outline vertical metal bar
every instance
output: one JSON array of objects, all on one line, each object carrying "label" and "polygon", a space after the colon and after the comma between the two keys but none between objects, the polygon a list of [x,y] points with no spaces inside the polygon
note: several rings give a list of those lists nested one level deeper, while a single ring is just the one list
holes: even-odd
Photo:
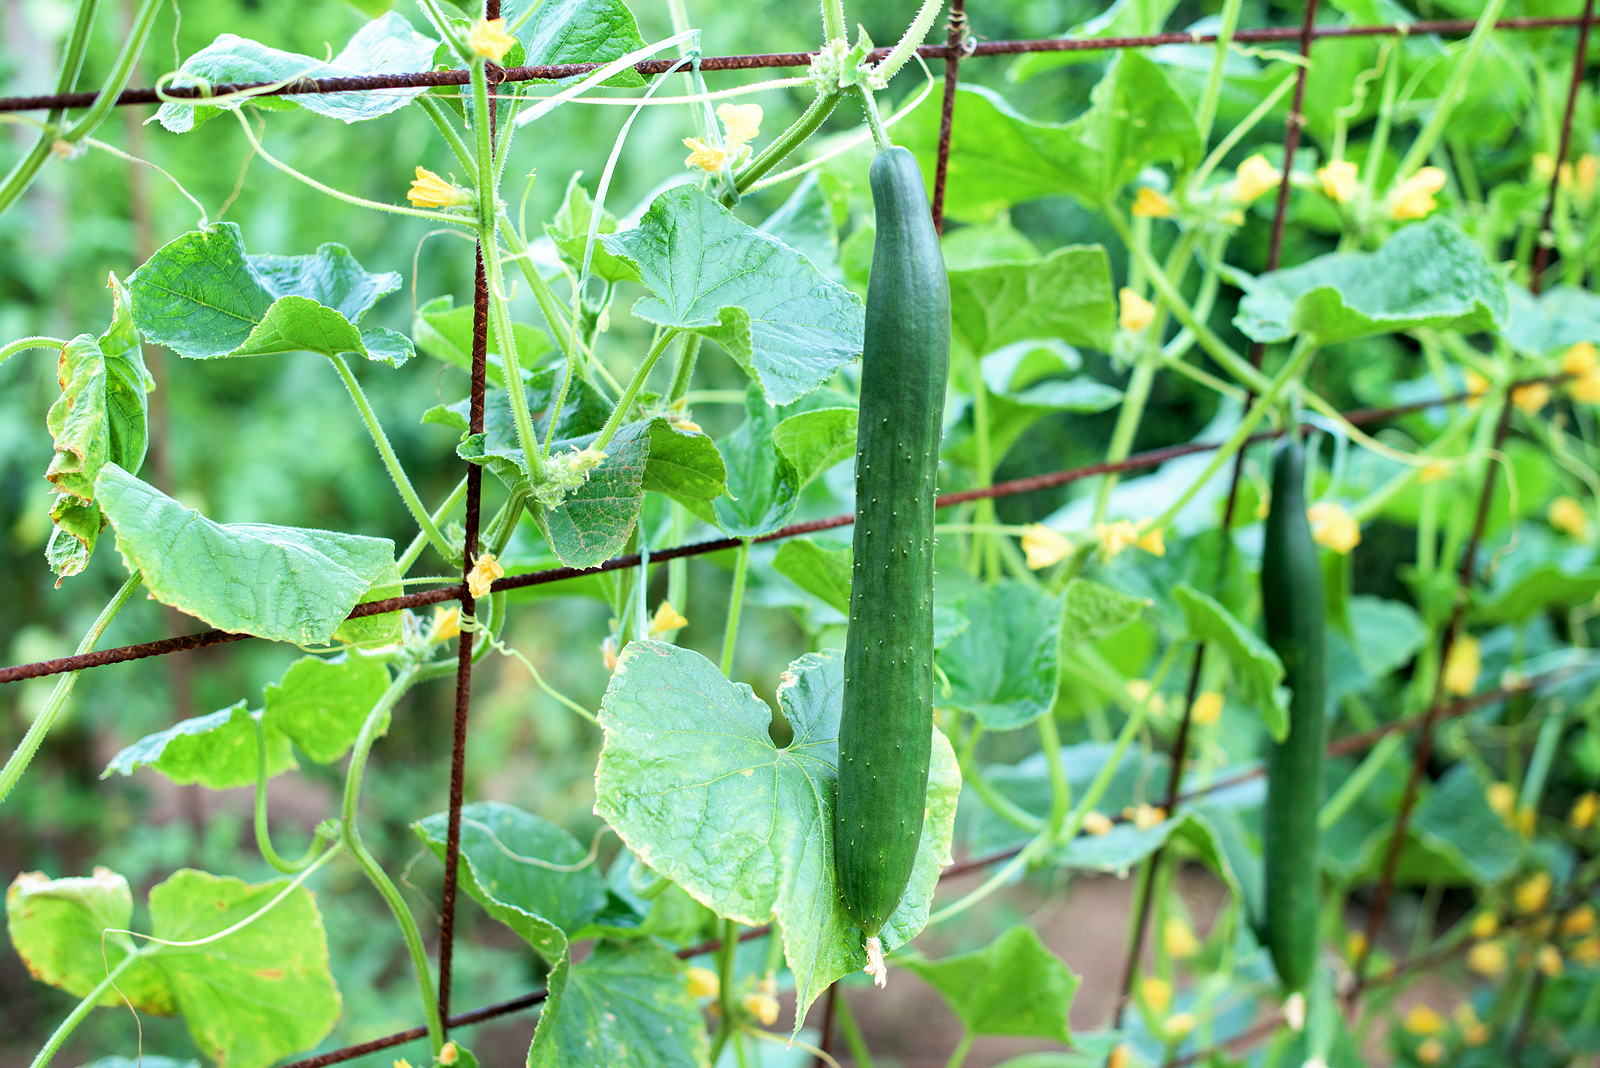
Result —
[{"label": "vertical metal bar", "polygon": [[965,46],[966,31],[965,0],[950,0],[950,9],[945,59],[944,84],[940,131],[937,148],[935,181],[931,208],[935,232],[942,233],[944,218],[944,205],[959,65]]},{"label": "vertical metal bar", "polygon": [[[1290,187],[1290,178],[1304,123],[1303,106],[1309,63],[1299,67],[1290,111],[1286,121],[1283,170],[1278,190],[1266,270],[1273,271],[1280,265]],[[1163,844],[1146,863],[1133,942],[1126,960],[1112,1026],[1119,1029],[1132,993],[1132,986],[1146,938],[1158,872],[1167,852]],[[1184,710],[1172,751],[1165,811],[1172,816],[1179,798],[1190,735],[1193,706],[1201,680],[1206,646],[1202,642],[1196,649],[1186,690]],[[1222,522],[1222,542],[1218,556],[1218,586],[1225,580],[1232,542],[1229,533],[1235,512],[1246,450],[1241,449],[1236,458]],[[1319,0],[1307,0],[1300,33],[1300,56],[1310,60]],[[1259,369],[1264,358],[1264,345],[1256,342],[1250,349],[1251,364]],[[1247,395],[1247,407],[1255,395]]]},{"label": "vertical metal bar", "polygon": [[1549,195],[1537,237],[1537,245],[1529,286],[1532,293],[1537,296],[1542,290],[1544,272],[1548,265],[1553,241],[1552,225],[1560,179],[1561,167],[1569,151],[1575,110],[1586,65],[1588,42],[1595,4],[1593,0],[1586,0],[1574,55],[1574,62],[1558,149],[1551,178]]},{"label": "vertical metal bar", "polygon": [[[1477,569],[1477,557],[1486,526],[1495,486],[1496,463],[1490,458],[1487,463],[1473,528],[1459,565],[1457,597],[1441,643],[1438,673],[1407,782],[1398,811],[1365,930],[1365,944],[1353,967],[1355,982],[1349,996],[1349,1008],[1353,1011],[1365,985],[1367,967],[1386,914],[1409,822],[1432,751],[1436,728],[1445,704],[1444,682],[1445,668],[1462,629],[1468,594]],[[1503,399],[1492,448],[1494,453],[1500,452],[1507,437],[1513,405],[1509,393]]]},{"label": "vertical metal bar", "polygon": [[[460,847],[461,810],[463,805],[465,749],[472,676],[472,647],[476,632],[463,628],[458,638],[458,664],[454,717],[447,834],[440,924],[439,1011],[448,1029],[453,963],[453,947]],[[469,409],[469,433],[483,433],[484,425],[489,298],[481,241],[477,248],[475,277],[472,366]],[[480,520],[482,468],[469,464],[464,524],[463,579],[472,572],[477,552]],[[463,619],[475,615],[475,601],[469,591],[464,591],[458,607]],[[486,0],[485,19],[500,18],[500,0]],[[490,141],[492,146],[497,96],[491,92],[489,102]],[[475,121],[484,121],[484,116],[475,116]]]}]

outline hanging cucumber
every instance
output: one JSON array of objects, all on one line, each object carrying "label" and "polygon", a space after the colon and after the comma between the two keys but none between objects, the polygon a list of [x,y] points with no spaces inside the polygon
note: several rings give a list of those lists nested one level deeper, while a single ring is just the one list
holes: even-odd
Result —
[{"label": "hanging cucumber", "polygon": [[839,774],[834,839],[837,876],[846,909],[865,934],[870,973],[884,986],[880,929],[896,908],[909,881],[923,825],[931,743],[934,684],[933,607],[934,507],[951,332],[949,282],[919,168],[910,151],[892,146],[876,155],[869,174],[876,212],[876,237],[867,293],[856,463],[856,512],[852,583],[839,746]]},{"label": "hanging cucumber", "polygon": [[1286,668],[1285,683],[1292,692],[1288,736],[1272,747],[1268,759],[1268,790],[1264,814],[1266,942],[1283,985],[1289,991],[1304,989],[1314,970],[1318,943],[1318,833],[1327,677],[1323,575],[1307,518],[1304,491],[1305,456],[1302,444],[1292,437],[1279,447],[1274,460],[1270,511],[1266,524],[1261,576],[1266,638]]}]

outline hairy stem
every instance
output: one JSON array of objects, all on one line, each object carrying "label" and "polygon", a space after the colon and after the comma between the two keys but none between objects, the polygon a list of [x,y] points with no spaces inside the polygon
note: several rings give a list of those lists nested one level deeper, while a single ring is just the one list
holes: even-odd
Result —
[{"label": "hairy stem", "polygon": [[678,332],[670,328],[663,331],[626,386],[613,411],[602,428],[592,447],[603,451],[626,420],[634,400],[654,366]]},{"label": "hairy stem", "polygon": [[737,551],[735,568],[728,609],[720,665],[724,675],[731,677],[747,576],[751,540],[747,538],[742,540]]}]

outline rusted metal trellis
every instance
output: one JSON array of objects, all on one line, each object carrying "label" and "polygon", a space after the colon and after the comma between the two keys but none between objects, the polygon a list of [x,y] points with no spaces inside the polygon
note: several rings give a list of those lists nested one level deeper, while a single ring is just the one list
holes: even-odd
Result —
[{"label": "rusted metal trellis", "polygon": [[[975,41],[969,36],[964,0],[951,0],[947,41],[918,49],[919,56],[946,62],[932,213],[941,226],[960,62],[965,58],[1042,52],[1141,49],[1164,45],[1216,43],[1218,35],[1177,32],[1122,38]],[[526,1009],[543,1002],[543,990],[460,1014],[449,1014],[464,764],[470,696],[472,631],[463,631],[459,645],[444,891],[441,912],[439,1005],[447,1027],[461,1027]],[[1329,754],[1360,752],[1390,733],[1419,731],[1421,737],[1368,923],[1368,947],[1374,945],[1393,886],[1397,854],[1439,723],[1553,681],[1544,676],[1447,704],[1438,689],[1425,714],[1334,741]],[[196,88],[127,89],[115,101],[121,107],[218,94],[291,95],[466,85],[466,71],[431,71],[351,78],[303,79],[288,85],[257,83]],[[1538,293],[1553,243],[1549,233],[1585,67],[1595,0],[1586,0],[1582,17],[1501,18],[1493,28],[1510,31],[1577,27],[1572,76],[1530,286]],[[1478,28],[1473,20],[1427,20],[1398,25],[1316,26],[1317,0],[1308,0],[1301,25],[1239,30],[1230,39],[1243,44],[1298,42],[1302,59],[1311,60],[1313,41],[1333,37],[1430,35],[1461,37]],[[244,640],[251,636],[214,630],[0,669],[0,684]],[[1123,461],[1090,465],[940,496],[940,507],[1034,491],[1093,477],[1147,469],[1179,457],[1214,449],[1216,444],[1192,443],[1138,453]],[[480,518],[481,467],[468,465],[463,583],[357,605],[351,619],[456,600],[465,618],[476,606],[464,578],[474,564]],[[1294,156],[1300,137],[1306,68],[1302,65],[1286,121],[1284,159],[1269,249],[1269,270],[1279,266]],[[483,429],[488,321],[488,296],[480,247],[476,269],[470,409],[471,432]],[[1476,557],[1494,487],[1494,465],[1487,464],[1472,536],[1459,565],[1457,604],[1441,642],[1441,664],[1460,631],[1466,595],[1476,576]],[[1183,794],[1181,777],[1187,753],[1189,713],[1200,677],[1201,656],[1195,656],[1181,727],[1174,744],[1167,810],[1261,774],[1261,768]],[[558,568],[507,577],[492,583],[497,592],[641,565],[640,555],[630,553],[589,569]],[[298,1061],[288,1068],[319,1068],[423,1038],[427,1029],[419,1027]],[[815,52],[710,57],[698,63],[703,72],[807,66]],[[0,98],[0,112],[85,108],[95,103],[97,92]],[[494,69],[496,82],[559,81],[596,70],[600,63]],[[1345,413],[1349,421],[1360,426],[1470,399],[1464,394],[1429,402]],[[1117,1010],[1120,1018],[1143,942],[1155,864],[1151,865]],[[652,551],[656,562],[737,548],[737,539],[718,539]],[[850,524],[854,516],[844,515],[792,525],[757,540],[770,541]],[[1239,1049],[1269,1035],[1277,1023],[1273,1019],[1225,1040],[1217,1048]],[[1016,855],[1011,850],[947,867],[943,878],[967,874]],[[634,66],[644,76],[666,73],[678,66],[676,61],[645,61]],[[1509,427],[1509,391],[1495,432],[1498,448]],[[683,959],[718,949],[720,941],[680,950]],[[1240,470],[1236,467],[1226,509],[1230,517],[1237,498]],[[1172,1064],[1194,1063],[1212,1052],[1203,1049]],[[763,936],[766,927],[743,932],[740,941]],[[500,0],[487,0],[487,16],[497,16]],[[1251,442],[1267,441],[1283,431],[1257,433]],[[1250,357],[1259,367],[1262,348],[1254,346]],[[1351,992],[1352,1005],[1364,987],[1359,980]]]}]

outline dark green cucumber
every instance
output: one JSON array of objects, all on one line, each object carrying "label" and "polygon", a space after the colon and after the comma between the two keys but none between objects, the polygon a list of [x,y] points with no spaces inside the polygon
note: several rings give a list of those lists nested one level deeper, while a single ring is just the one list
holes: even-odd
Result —
[{"label": "dark green cucumber", "polygon": [[922,830],[931,747],[934,664],[933,625],[934,510],[951,330],[948,280],[920,169],[910,151],[896,147],[877,154],[869,172],[876,211],[876,236],[867,293],[856,463],[856,513],[849,626],[847,634],[834,843],[836,868],[845,906],[875,950],[878,931],[897,906],[908,883]]},{"label": "dark green cucumber", "polygon": [[1290,991],[1303,989],[1312,976],[1318,950],[1318,815],[1320,807],[1327,673],[1323,574],[1307,518],[1304,491],[1305,458],[1302,444],[1292,438],[1279,447],[1274,460],[1270,511],[1266,524],[1261,576],[1266,638],[1286,668],[1285,684],[1292,691],[1287,738],[1270,748],[1264,825],[1266,942],[1283,985]]}]

